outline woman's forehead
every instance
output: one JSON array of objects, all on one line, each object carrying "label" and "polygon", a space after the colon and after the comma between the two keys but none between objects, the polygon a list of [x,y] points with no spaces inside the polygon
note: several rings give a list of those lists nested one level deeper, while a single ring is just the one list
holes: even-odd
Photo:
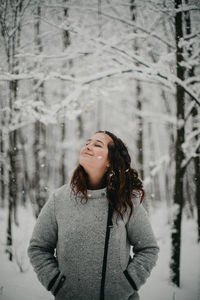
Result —
[{"label": "woman's forehead", "polygon": [[96,133],[89,138],[89,140],[99,140],[103,142],[105,143],[103,144],[107,144],[112,141],[111,137],[104,133],[98,132],[100,133]]}]

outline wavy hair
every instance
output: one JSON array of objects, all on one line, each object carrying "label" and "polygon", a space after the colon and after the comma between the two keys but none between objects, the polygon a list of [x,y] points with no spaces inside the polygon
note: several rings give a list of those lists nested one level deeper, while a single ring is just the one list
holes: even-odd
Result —
[{"label": "wavy hair", "polygon": [[[134,210],[132,199],[133,196],[140,197],[140,202],[142,202],[145,194],[142,182],[138,175],[138,171],[131,167],[131,159],[126,146],[121,139],[112,133],[108,131],[98,131],[95,133],[103,133],[108,135],[112,140],[112,142],[108,143],[108,158],[110,165],[102,180],[102,184],[106,187],[107,199],[111,205],[113,209],[117,212],[117,219],[120,215],[122,219],[129,206],[130,209],[129,220]],[[75,170],[72,177],[71,182],[71,188],[77,198],[77,194],[81,194],[81,202],[85,201],[86,203],[88,200],[87,190],[88,184],[88,177],[83,167],[79,164]]]}]

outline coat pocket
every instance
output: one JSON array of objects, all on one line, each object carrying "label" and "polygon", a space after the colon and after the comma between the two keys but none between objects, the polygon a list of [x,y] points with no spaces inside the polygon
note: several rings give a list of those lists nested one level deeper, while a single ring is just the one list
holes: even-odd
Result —
[{"label": "coat pocket", "polygon": [[127,280],[134,290],[137,291],[138,290],[136,285],[132,278],[129,274],[127,270],[123,271],[123,272]]},{"label": "coat pocket", "polygon": [[64,275],[62,275],[54,291],[53,295],[56,296],[62,287],[66,279],[66,276]]}]

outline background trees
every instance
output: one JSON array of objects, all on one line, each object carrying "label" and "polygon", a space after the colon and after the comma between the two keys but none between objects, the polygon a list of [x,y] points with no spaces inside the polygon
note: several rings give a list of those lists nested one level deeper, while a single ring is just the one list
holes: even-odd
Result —
[{"label": "background trees", "polygon": [[12,259],[11,223],[17,223],[17,205],[24,205],[31,200],[36,217],[52,189],[68,181],[77,162],[79,149],[89,135],[99,129],[107,129],[119,135],[126,141],[136,168],[140,169],[147,193],[146,205],[153,207],[161,203],[167,203],[172,227],[172,254],[171,265],[173,282],[179,286],[181,226],[182,209],[193,219],[198,211],[198,229],[200,238],[199,172],[199,137],[200,133],[199,122],[200,89],[199,82],[199,63],[200,35],[198,26],[200,22],[198,1],[168,0],[163,2],[159,1],[111,1],[40,1],[26,0],[16,1],[2,0],[0,4],[1,28],[0,54],[2,59],[0,63],[1,135],[1,204],[8,208],[8,244],[10,251],[10,259]]}]

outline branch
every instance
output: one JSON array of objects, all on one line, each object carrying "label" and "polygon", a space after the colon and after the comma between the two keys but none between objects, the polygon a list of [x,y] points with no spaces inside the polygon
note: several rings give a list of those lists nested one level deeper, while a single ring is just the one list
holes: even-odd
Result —
[{"label": "branch", "polygon": [[34,124],[35,122],[35,120],[31,120],[29,119],[28,121],[24,121],[16,124],[15,125],[11,124],[6,127],[4,127],[2,131],[3,133],[3,138],[7,139],[7,135],[11,132],[24,128],[30,125],[30,124]]},{"label": "branch", "polygon": [[143,119],[147,120],[147,118],[149,118],[154,121],[165,122],[175,125],[177,125],[177,118],[168,114],[160,113],[156,113],[149,111],[142,110],[142,111],[138,109],[134,108],[132,108],[132,112],[136,115]]},{"label": "branch", "polygon": [[48,75],[47,75],[43,73],[39,73],[33,72],[35,73],[23,74],[24,73],[19,74],[15,74],[5,73],[2,75],[0,75],[0,81],[7,81],[24,80],[30,80],[32,79],[41,80],[41,82],[46,81],[52,79],[58,78],[66,81],[77,82],[75,81],[80,82],[74,78],[75,77],[64,75],[58,74],[53,72]]},{"label": "branch", "polygon": [[137,30],[141,31],[154,38],[160,41],[164,44],[170,48],[175,49],[175,46],[174,46],[167,42],[157,35],[139,26],[132,22],[127,21],[118,17],[113,16],[108,14],[102,13],[101,12],[102,16],[112,19],[120,21],[120,22],[135,28]]},{"label": "branch", "polygon": [[[188,94],[200,107],[200,101],[198,98],[198,96],[193,93],[193,91],[188,88],[184,81],[181,80],[176,76],[170,74],[170,75],[163,74],[159,71],[154,70],[156,71],[155,72],[153,71],[147,72],[148,74],[153,76],[157,76],[164,79],[168,81],[176,84],[180,86],[184,89],[185,93]],[[131,54],[131,55],[126,51],[125,50],[115,46],[109,45],[111,48],[116,50],[122,54],[130,58],[140,64],[148,68],[149,69],[153,69],[153,66],[146,62],[138,56],[136,55]],[[108,44],[104,42],[106,41],[100,40],[101,43],[105,45],[108,45]],[[170,81],[170,77],[174,79]],[[139,70],[139,72],[144,72],[140,70]]]},{"label": "branch", "polygon": [[135,72],[140,73],[148,77],[154,78],[155,80],[159,80],[162,84],[163,79],[166,85],[167,82],[170,89],[172,84],[176,84],[180,86],[184,89],[185,93],[188,94],[200,107],[200,101],[195,93],[189,89],[184,82],[175,76],[171,74],[163,74],[159,71],[153,70],[149,67],[150,68],[142,69],[136,66],[129,68],[121,68],[97,73],[97,74],[86,77],[79,78],[75,78],[72,76],[62,75],[58,73],[53,72],[48,75],[42,73],[26,74],[21,74],[17,75],[8,73],[0,76],[0,81],[9,81],[18,80],[33,79],[37,79],[45,81],[56,78],[63,80],[72,82],[84,85],[110,77],[121,74],[127,73],[131,73]]},{"label": "branch", "polygon": [[76,53],[71,54],[72,51],[70,49],[69,53],[59,53],[55,55],[46,55],[40,54],[36,55],[31,53],[18,54],[14,56],[18,58],[23,58],[28,57],[33,58],[37,60],[44,59],[65,59],[70,60],[74,59],[79,58],[82,56],[90,55],[94,53],[89,51],[85,52],[80,52],[80,51]]},{"label": "branch", "polygon": [[197,95],[191,90],[186,86],[185,82],[181,80],[177,77],[174,76],[174,83],[175,83],[180,86],[182,87],[186,94],[188,94],[200,107],[200,100],[199,100]]},{"label": "branch", "polygon": [[191,102],[188,106],[185,112],[185,118],[184,116],[185,124],[186,122],[190,116],[194,107],[195,107],[195,101],[194,100],[192,101]]},{"label": "branch", "polygon": [[[89,84],[95,81],[98,81],[107,77],[109,77],[120,74],[134,72],[138,72],[143,74],[147,76],[151,76],[156,79],[156,78],[163,79],[169,83],[177,84],[183,88],[186,94],[188,94],[200,107],[200,101],[198,98],[198,96],[185,85],[184,81],[181,80],[175,76],[173,76],[170,74],[169,76],[158,71],[154,71],[150,69],[148,70],[144,70],[140,68],[135,67],[135,68],[124,69],[120,69],[112,71],[103,72],[96,75],[95,76],[91,75],[87,80],[83,80],[82,83],[83,84]],[[170,78],[170,77],[174,79],[172,81]]]},{"label": "branch", "polygon": [[193,152],[186,158],[182,161],[181,168],[186,169],[186,168],[189,164],[192,159],[200,155],[198,154],[200,153],[197,153],[200,146],[200,139],[197,143],[195,148]]},{"label": "branch", "polygon": [[72,29],[72,26],[71,25],[67,26],[65,24],[65,26],[54,24],[56,23],[51,22],[43,17],[37,17],[36,19],[38,18],[42,21],[60,30],[64,30],[72,32],[77,34],[78,32],[76,30]]},{"label": "branch", "polygon": [[191,35],[187,35],[184,37],[184,41],[185,39],[186,41],[196,37],[196,36],[200,35],[200,31],[198,31],[198,32],[190,34]]},{"label": "branch", "polygon": [[[15,26],[12,31],[8,33],[8,38],[10,38],[14,35],[15,35],[16,32],[19,28],[21,24],[22,18],[27,8],[32,0],[28,0],[25,6],[24,5],[22,12],[21,10],[19,17],[18,15],[18,19],[16,23],[15,21]],[[19,8],[20,6],[20,1],[16,7],[17,11],[17,14],[20,10]],[[23,4],[23,1],[22,2]]]},{"label": "branch", "polygon": [[191,84],[200,83],[200,77],[198,76],[192,76],[194,77],[190,77],[185,80],[186,85],[187,84]]},{"label": "branch", "polygon": [[195,11],[198,10],[196,11],[200,10],[200,8],[194,5],[189,6],[185,5],[180,5],[178,9],[175,9],[176,14],[177,13],[182,12],[193,11],[193,10]]},{"label": "branch", "polygon": [[151,182],[152,176],[153,178],[156,174],[157,175],[161,168],[163,168],[163,164],[164,164],[168,165],[170,162],[170,157],[169,155],[165,155],[163,156],[158,160],[153,163],[154,165],[155,166],[151,169],[150,174],[147,178],[146,176],[143,181],[145,187],[147,185]]},{"label": "branch", "polygon": [[[147,30],[142,27],[141,27],[130,21],[127,21],[119,17],[108,14],[101,12],[101,15],[107,18],[113,19],[130,26],[138,30],[143,32],[152,37],[158,40],[170,48],[175,49],[175,46],[172,45],[164,40],[159,36],[152,32]],[[90,7],[87,7],[83,9],[97,13],[99,12],[97,10]],[[77,10],[83,10],[79,7],[68,6],[69,9],[71,9],[73,8]],[[50,22],[44,19],[42,20],[44,21],[50,24],[51,23]],[[61,29],[60,26],[54,25],[56,24],[51,24],[59,28],[60,29]],[[78,32],[73,31],[76,33]]]}]

